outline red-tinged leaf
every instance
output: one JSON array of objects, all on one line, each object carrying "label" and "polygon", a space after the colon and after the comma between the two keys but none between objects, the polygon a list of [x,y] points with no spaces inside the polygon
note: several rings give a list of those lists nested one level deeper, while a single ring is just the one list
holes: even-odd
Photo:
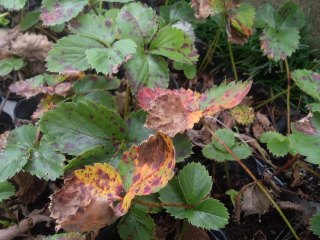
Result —
[{"label": "red-tinged leaf", "polygon": [[226,85],[221,85],[218,87],[210,90],[202,95],[200,102],[200,107],[203,111],[203,115],[206,116],[213,115],[222,110],[232,108],[238,105],[242,100],[248,93],[252,85],[252,81],[247,81],[243,82],[232,82]]},{"label": "red-tinged leaf", "polygon": [[40,93],[43,93],[51,95],[58,95],[63,96],[65,97],[72,87],[72,83],[66,82],[61,83],[64,79],[57,75],[58,76],[52,76],[48,75],[44,74],[46,75],[40,75],[26,80],[22,80],[14,83],[10,85],[9,90],[10,88],[10,91],[15,93],[18,95],[23,96],[27,98],[29,98]]},{"label": "red-tinged leaf", "polygon": [[41,100],[36,110],[32,115],[32,119],[40,119],[44,113],[48,111],[53,109],[57,104],[61,102],[64,98],[61,97],[56,95],[50,95],[46,94]]},{"label": "red-tinged leaf", "polygon": [[170,136],[174,136],[178,133],[181,133],[188,129],[193,128],[193,125],[199,121],[202,116],[202,111],[200,111],[199,103],[201,96],[199,93],[184,89],[174,90],[166,90],[158,88],[154,90],[147,88],[143,88],[138,94],[139,105],[144,109],[149,112],[146,123],[146,127],[157,130],[158,132],[162,132]]},{"label": "red-tinged leaf", "polygon": [[129,165],[128,169],[133,169],[132,174],[125,173],[123,174],[129,174],[123,177],[125,178],[130,178],[131,184],[125,197],[121,203],[117,207],[120,212],[127,212],[130,206],[131,201],[135,195],[148,195],[156,192],[163,188],[174,175],[175,159],[175,150],[171,138],[163,134],[159,133],[156,136],[152,135],[149,139],[143,142],[137,147],[135,146],[131,148],[129,152],[124,152],[122,160],[123,164]]},{"label": "red-tinged leaf", "polygon": [[56,192],[51,197],[51,201],[50,205],[51,217],[55,219],[58,224],[57,229],[63,228],[68,231],[85,232],[97,230],[114,222],[118,218],[115,213],[112,203],[108,198],[94,195],[94,193],[91,186],[83,183],[77,177],[73,177],[70,179],[66,179],[64,187]]}]

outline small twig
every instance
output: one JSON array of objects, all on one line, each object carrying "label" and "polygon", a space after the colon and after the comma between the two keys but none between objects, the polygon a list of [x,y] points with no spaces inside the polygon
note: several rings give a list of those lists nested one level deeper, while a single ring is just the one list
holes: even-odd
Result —
[{"label": "small twig", "polygon": [[238,158],[235,154],[225,143],[225,142],[220,139],[215,133],[207,124],[204,120],[203,123],[204,125],[211,134],[230,154],[246,172],[252,179],[260,189],[265,195],[272,204],[279,214],[290,230],[295,239],[300,240],[299,236],[297,234],[287,218],[282,211],[266,188],[263,185],[255,176],[247,166],[243,163],[241,159]]},{"label": "small twig", "polygon": [[56,42],[57,40],[58,42],[58,38],[56,37],[48,31],[44,29],[40,26],[35,26],[35,28],[42,32]]},{"label": "small twig", "polygon": [[286,71],[287,77],[287,134],[289,135],[291,131],[290,125],[291,123],[291,113],[290,104],[291,86],[291,75],[288,62],[286,57],[285,61],[284,59]]},{"label": "small twig", "polygon": [[2,113],[6,103],[8,100],[10,93],[10,91],[8,91],[4,100],[2,103],[1,107],[0,108],[0,117]]},{"label": "small twig", "polygon": [[239,80],[238,77],[236,66],[233,52],[231,44],[227,39],[227,43],[229,51],[230,58],[231,62],[234,75],[235,80],[237,81]]}]

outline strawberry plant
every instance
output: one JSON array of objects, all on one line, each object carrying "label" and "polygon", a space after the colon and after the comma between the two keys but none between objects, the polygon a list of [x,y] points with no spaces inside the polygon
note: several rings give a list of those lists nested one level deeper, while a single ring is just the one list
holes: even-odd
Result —
[{"label": "strawberry plant", "polygon": [[[319,167],[320,116],[319,73],[316,68],[290,70],[289,58],[299,49],[300,32],[306,21],[298,5],[290,1],[276,9],[268,4],[256,10],[251,4],[225,0],[178,2],[157,6],[129,0],[43,0],[30,6],[31,1],[24,0],[4,1],[0,4],[5,12],[0,24],[6,28],[0,29],[0,76],[11,81],[0,109],[1,114],[13,94],[23,98],[14,109],[14,114],[23,101],[37,101],[28,119],[15,119],[15,128],[0,137],[0,200],[9,220],[16,223],[10,208],[5,205],[13,195],[22,203],[32,192],[32,186],[38,180],[40,196],[51,194],[43,207],[50,212],[45,221],[54,221],[56,231],[63,231],[44,239],[89,239],[90,233],[103,234],[104,230],[115,228],[120,239],[159,239],[159,224],[171,230],[165,237],[175,235],[174,239],[184,239],[196,229],[204,234],[230,226],[233,208],[235,221],[240,221],[242,215],[266,214],[272,205],[296,240],[301,238],[282,209],[288,208],[301,209],[291,202],[277,201],[284,184],[279,187],[276,176],[290,168],[294,177],[292,188],[301,181],[297,174],[303,163],[309,174],[320,177],[313,165]],[[237,45],[245,47],[253,37],[257,38],[260,57],[284,65],[287,83],[286,114],[287,134],[276,130],[269,120],[250,103],[249,92],[259,92],[259,80],[238,74],[236,56],[232,48]],[[291,88],[296,86],[305,93],[310,103],[306,106],[310,113],[298,121],[291,121]],[[213,77],[208,70],[221,39],[225,40],[232,67]],[[198,46],[201,42],[196,33],[199,25],[215,20],[217,27],[216,34],[203,55]],[[319,235],[319,215],[309,209],[304,217],[315,235]],[[9,233],[0,230],[0,238],[9,239]],[[261,167],[256,171],[252,171],[252,161]],[[238,167],[242,168],[246,175],[238,177]],[[16,234],[15,238],[30,230],[31,226]],[[285,167],[277,167],[282,159],[286,159]],[[265,171],[260,168],[273,168],[275,173]],[[225,77],[230,69],[233,74],[232,78]],[[41,193],[40,185],[49,186]],[[257,160],[262,158],[267,167]],[[174,222],[168,228],[165,222]],[[34,199],[21,204],[32,203]]]}]

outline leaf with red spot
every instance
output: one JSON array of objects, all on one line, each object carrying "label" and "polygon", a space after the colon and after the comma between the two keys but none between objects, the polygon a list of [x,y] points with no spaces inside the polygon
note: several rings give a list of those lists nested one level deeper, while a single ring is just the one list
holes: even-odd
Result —
[{"label": "leaf with red spot", "polygon": [[228,84],[223,84],[216,88],[210,90],[202,95],[200,103],[200,109],[204,111],[203,114],[204,116],[213,115],[222,110],[232,108],[238,105],[242,100],[248,93],[252,85],[252,81],[247,81],[243,82],[232,82]]},{"label": "leaf with red spot", "polygon": [[41,13],[40,17],[44,24],[45,25],[50,26],[54,25],[61,24],[70,20],[78,15],[84,8],[88,3],[88,0],[44,0],[42,3]]}]

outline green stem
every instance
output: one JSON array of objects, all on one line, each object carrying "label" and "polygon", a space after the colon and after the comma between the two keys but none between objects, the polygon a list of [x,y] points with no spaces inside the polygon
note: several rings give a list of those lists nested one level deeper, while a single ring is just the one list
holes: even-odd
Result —
[{"label": "green stem", "polygon": [[180,232],[179,236],[177,240],[183,240],[185,239],[185,235],[188,229],[189,225],[188,221],[186,220],[188,219],[183,219],[182,228]]},{"label": "green stem", "polygon": [[163,5],[168,6],[170,1],[171,0],[165,0],[165,4]]},{"label": "green stem", "polygon": [[287,79],[287,133],[289,136],[290,132],[291,116],[290,102],[291,90],[291,75],[288,62],[286,57],[285,61],[284,59],[285,64]]},{"label": "green stem", "polygon": [[100,0],[99,3],[99,9],[102,10],[103,4],[103,0]]},{"label": "green stem", "polygon": [[234,75],[235,80],[237,81],[239,80],[238,77],[236,66],[234,58],[234,56],[231,44],[229,41],[227,41],[229,52],[231,62]]},{"label": "green stem", "polygon": [[222,163],[224,164],[225,171],[227,180],[228,188],[231,189],[231,184],[229,171],[228,164],[227,162]]},{"label": "green stem", "polygon": [[214,138],[222,145],[246,172],[249,175],[259,188],[265,195],[279,214],[290,230],[292,234],[296,240],[300,240],[299,236],[297,234],[287,218],[286,217],[278,205],[273,199],[271,195],[261,182],[259,181],[251,171],[236,155],[226,144],[225,142],[218,137],[215,133],[207,124],[203,119],[203,122],[205,127]]},{"label": "green stem", "polygon": [[201,64],[200,65],[198,73],[201,74],[207,67],[209,63],[212,59],[219,41],[221,34],[221,28],[218,28],[217,33],[216,33],[214,38],[211,43],[205,56]]},{"label": "green stem", "polygon": [[154,202],[144,201],[140,199],[134,199],[133,202],[144,206],[157,208],[162,207],[177,207],[189,209],[192,209],[193,207],[194,206],[180,203],[170,203]]}]

